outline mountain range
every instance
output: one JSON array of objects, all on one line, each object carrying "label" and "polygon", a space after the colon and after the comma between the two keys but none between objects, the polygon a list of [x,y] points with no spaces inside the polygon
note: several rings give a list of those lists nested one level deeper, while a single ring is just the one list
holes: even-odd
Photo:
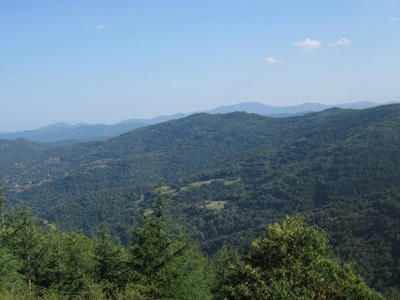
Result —
[{"label": "mountain range", "polygon": [[[182,114],[184,113],[179,113],[168,116],[161,116],[151,119],[130,119],[112,125],[100,124],[91,124],[81,123],[74,125],[70,125],[66,123],[60,123],[47,126],[32,130],[4,133],[0,133],[0,139],[6,139],[13,140],[19,138],[24,138],[35,142],[48,143],[63,145],[86,141],[99,141],[108,139],[137,128],[170,120],[186,117],[195,113]],[[346,104],[328,105],[316,103],[306,103],[294,106],[270,106],[255,102],[240,103],[235,105],[223,106],[204,112],[213,114],[240,111],[274,117],[285,117],[297,115],[302,115],[311,112],[321,111],[332,107],[360,109],[377,106],[378,104],[370,102],[359,102]]]},{"label": "mountain range", "polygon": [[350,109],[332,108],[322,111],[284,118],[274,118],[252,113],[236,112],[221,114],[200,113],[177,119],[140,127],[110,139],[55,147],[22,139],[12,140],[0,140],[0,176],[4,181],[9,206],[28,202],[36,215],[43,219],[58,223],[65,228],[81,231],[89,234],[103,223],[109,223],[114,234],[119,236],[123,243],[128,243],[127,234],[131,225],[137,223],[153,204],[153,193],[160,180],[164,180],[163,190],[172,216],[186,224],[192,237],[197,240],[204,252],[212,255],[224,244],[233,247],[243,247],[252,239],[263,235],[264,228],[269,224],[281,220],[287,215],[300,214],[309,221],[330,231],[335,254],[345,261],[356,261],[356,270],[376,289],[384,291],[400,287],[400,195],[400,104],[393,104],[364,109]]}]

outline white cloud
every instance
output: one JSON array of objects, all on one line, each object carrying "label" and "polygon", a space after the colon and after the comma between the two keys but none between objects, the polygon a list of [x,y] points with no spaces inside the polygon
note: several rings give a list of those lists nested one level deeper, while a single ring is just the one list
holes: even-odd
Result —
[{"label": "white cloud", "polygon": [[396,17],[393,17],[389,19],[391,23],[392,22],[396,22],[400,19]]},{"label": "white cloud", "polygon": [[271,65],[283,63],[283,61],[277,59],[271,56],[270,56],[265,59],[266,63]]},{"label": "white cloud", "polygon": [[107,25],[102,24],[94,25],[90,24],[86,24],[85,27],[85,28],[95,30],[105,30],[107,27]]},{"label": "white cloud", "polygon": [[332,47],[343,46],[347,46],[351,44],[349,40],[346,38],[342,38],[338,40],[334,43],[328,46]]},{"label": "white cloud", "polygon": [[294,46],[299,47],[305,49],[311,49],[320,47],[322,44],[321,42],[316,40],[312,40],[308,38],[305,40],[300,42],[296,42],[295,41]]},{"label": "white cloud", "polygon": [[100,24],[96,26],[96,29],[99,30],[103,30],[107,28],[107,26],[103,24]]}]

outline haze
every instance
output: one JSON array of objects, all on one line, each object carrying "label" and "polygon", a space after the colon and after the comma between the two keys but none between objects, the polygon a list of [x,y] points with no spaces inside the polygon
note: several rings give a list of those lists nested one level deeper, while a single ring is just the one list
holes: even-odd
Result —
[{"label": "haze", "polygon": [[398,0],[256,1],[85,1],[78,0],[38,1],[18,1],[1,1],[0,18],[0,132],[28,129],[60,122],[74,124],[79,122],[112,124],[130,118],[149,118],[161,115],[212,109],[218,106],[250,101],[255,101],[270,105],[288,106],[309,102],[329,104],[368,101],[383,103],[400,100],[400,56],[400,4]]}]

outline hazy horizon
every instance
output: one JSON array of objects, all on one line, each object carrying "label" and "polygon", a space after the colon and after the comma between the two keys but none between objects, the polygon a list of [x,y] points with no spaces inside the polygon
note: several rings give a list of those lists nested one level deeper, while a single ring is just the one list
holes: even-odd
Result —
[{"label": "hazy horizon", "polygon": [[0,34],[2,38],[0,50],[0,98],[2,102],[0,113],[0,133],[31,129],[62,122],[70,124],[84,123],[95,124],[99,123],[112,124],[129,119],[148,119],[163,115],[209,110],[225,105],[232,105],[243,102],[257,102],[272,106],[293,106],[307,102],[327,105],[368,101],[380,104],[399,101],[400,54],[400,5],[398,0],[346,0],[254,1],[117,1],[44,0],[27,2],[9,1],[3,3],[0,13]]},{"label": "hazy horizon", "polygon": [[[308,105],[319,105],[336,106],[340,106],[348,104],[358,104],[367,103],[380,105],[395,104],[400,104],[400,102],[396,102],[378,103],[370,101],[360,101],[358,102],[340,103],[330,104],[326,104],[315,102],[306,102],[294,105],[281,105],[283,106],[275,105],[267,105],[260,102],[243,102],[231,104],[222,105],[208,110],[202,110],[187,112],[185,113],[181,112],[177,112],[170,114],[161,114],[153,117],[147,118],[130,118],[111,123],[102,122],[94,123],[90,123],[82,121],[75,123],[61,122],[56,122],[36,127],[20,129],[8,131],[0,131],[0,134],[4,134],[16,132],[20,132],[34,130],[51,126],[63,125],[72,127],[76,126],[85,125],[108,125],[108,126],[117,124],[132,120],[148,120],[155,119],[161,117],[167,117],[177,115],[188,115],[196,113],[208,112],[212,112],[213,110],[217,110],[224,107],[253,104],[260,104],[275,108],[283,108],[298,107]],[[301,114],[305,111],[300,111]]]}]

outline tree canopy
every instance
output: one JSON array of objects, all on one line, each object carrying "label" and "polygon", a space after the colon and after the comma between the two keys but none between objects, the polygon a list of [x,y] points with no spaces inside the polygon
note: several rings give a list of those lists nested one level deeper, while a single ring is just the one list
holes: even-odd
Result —
[{"label": "tree canopy", "polygon": [[302,220],[298,217],[288,217],[280,224],[276,223],[267,227],[266,238],[254,240],[250,247],[242,257],[242,261],[229,265],[230,272],[224,285],[225,294],[228,299],[358,299],[383,299],[378,293],[369,288],[361,278],[355,274],[351,265],[342,265],[338,259],[333,258],[328,245],[328,236],[326,232],[315,226],[305,226]]}]

